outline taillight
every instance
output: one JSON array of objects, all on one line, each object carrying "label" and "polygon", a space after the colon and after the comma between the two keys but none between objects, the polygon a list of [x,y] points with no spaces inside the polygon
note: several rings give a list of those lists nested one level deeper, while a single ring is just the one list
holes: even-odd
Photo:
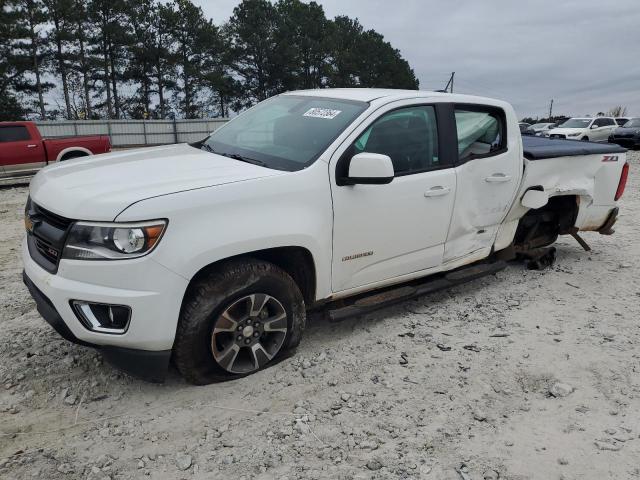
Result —
[{"label": "taillight", "polygon": [[624,192],[628,176],[629,167],[629,163],[625,163],[622,170],[620,178],[619,183],[614,199],[614,201],[616,201],[620,199]]}]

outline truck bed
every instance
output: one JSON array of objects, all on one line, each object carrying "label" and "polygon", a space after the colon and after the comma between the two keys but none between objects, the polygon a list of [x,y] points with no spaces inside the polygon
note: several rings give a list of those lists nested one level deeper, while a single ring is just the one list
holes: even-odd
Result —
[{"label": "truck bed", "polygon": [[566,157],[590,155],[598,155],[612,153],[623,153],[627,150],[615,144],[587,142],[578,140],[556,139],[541,137],[522,135],[524,157],[532,161],[552,158],[557,157]]}]

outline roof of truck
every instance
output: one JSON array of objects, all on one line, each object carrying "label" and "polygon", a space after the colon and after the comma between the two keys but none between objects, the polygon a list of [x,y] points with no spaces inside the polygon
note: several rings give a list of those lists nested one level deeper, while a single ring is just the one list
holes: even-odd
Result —
[{"label": "roof of truck", "polygon": [[388,89],[368,88],[328,88],[324,89],[302,90],[287,92],[286,95],[297,95],[312,96],[350,100],[369,102],[373,100],[385,97],[404,97],[409,98],[422,97],[445,96],[449,94],[439,92],[419,90]]}]

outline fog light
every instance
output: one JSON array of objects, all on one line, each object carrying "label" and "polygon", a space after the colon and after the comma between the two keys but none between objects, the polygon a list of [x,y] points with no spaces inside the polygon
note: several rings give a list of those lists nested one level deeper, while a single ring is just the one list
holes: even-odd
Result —
[{"label": "fog light", "polygon": [[129,325],[131,314],[131,310],[129,306],[104,304],[74,300],[71,303],[73,309],[81,323],[89,330],[101,333],[120,334],[125,333]]}]

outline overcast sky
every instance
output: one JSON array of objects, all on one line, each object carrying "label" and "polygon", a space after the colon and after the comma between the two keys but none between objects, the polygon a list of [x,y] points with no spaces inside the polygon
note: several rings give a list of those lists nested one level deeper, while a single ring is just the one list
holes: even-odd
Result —
[{"label": "overcast sky", "polygon": [[[550,99],[554,99],[554,114],[583,115],[606,111],[616,105],[626,105],[631,115],[640,116],[640,0],[317,0],[323,7],[328,18],[343,15],[358,18],[365,28],[377,30],[408,60],[420,81],[420,89],[432,90],[444,88],[451,71],[456,71],[454,91],[495,97],[512,102],[520,117],[548,115]],[[229,19],[239,0],[194,0],[217,25]]]}]

